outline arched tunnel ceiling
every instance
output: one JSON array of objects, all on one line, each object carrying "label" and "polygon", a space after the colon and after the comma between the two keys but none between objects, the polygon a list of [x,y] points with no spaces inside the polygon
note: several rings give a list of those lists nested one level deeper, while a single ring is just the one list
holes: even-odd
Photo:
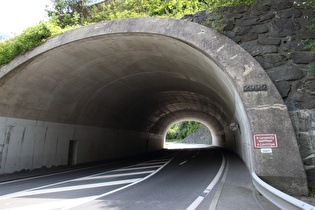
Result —
[{"label": "arched tunnel ceiling", "polygon": [[142,33],[128,33],[124,34],[105,35],[81,40],[58,47],[37,56],[26,64],[22,65],[23,70],[15,69],[16,75],[2,85],[2,97],[6,98],[9,104],[2,104],[1,115],[5,116],[54,122],[144,131],[161,133],[172,121],[181,118],[196,116],[212,123],[214,128],[219,132],[232,120],[234,109],[233,97],[229,97],[224,83],[217,74],[221,71],[211,60],[198,50],[184,42],[166,36]]}]

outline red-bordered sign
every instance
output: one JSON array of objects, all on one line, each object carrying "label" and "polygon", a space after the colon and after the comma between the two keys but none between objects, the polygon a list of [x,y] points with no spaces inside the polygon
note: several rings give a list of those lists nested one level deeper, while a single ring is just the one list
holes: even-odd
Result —
[{"label": "red-bordered sign", "polygon": [[266,148],[278,148],[278,144],[277,135],[275,134],[255,134],[253,135],[254,141],[254,147],[255,149]]}]

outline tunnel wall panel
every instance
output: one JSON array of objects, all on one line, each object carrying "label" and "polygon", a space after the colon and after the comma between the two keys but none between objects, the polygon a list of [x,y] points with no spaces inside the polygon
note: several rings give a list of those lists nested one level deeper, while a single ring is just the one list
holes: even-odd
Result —
[{"label": "tunnel wall panel", "polygon": [[0,117],[0,174],[5,174],[23,170],[30,170],[45,167],[59,166],[68,164],[69,145],[70,140],[77,141],[76,164],[100,161],[107,159],[118,158],[141,154],[147,151],[154,151],[163,148],[163,140],[160,135],[147,134],[136,132],[132,132],[108,129],[95,127],[36,121],[32,120],[27,120],[12,118],[6,118]]}]

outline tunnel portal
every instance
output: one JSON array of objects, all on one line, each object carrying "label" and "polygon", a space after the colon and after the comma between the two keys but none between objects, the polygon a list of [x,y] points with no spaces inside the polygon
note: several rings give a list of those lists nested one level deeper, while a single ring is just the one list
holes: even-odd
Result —
[{"label": "tunnel portal", "polygon": [[[261,66],[239,46],[221,34],[203,26],[189,22],[170,19],[148,18],[139,18],[104,22],[80,28],[55,37],[33,50],[15,59],[1,71],[0,86],[0,174],[10,173],[24,169],[33,169],[47,166],[84,163],[123,157],[155,151],[163,148],[165,134],[170,125],[179,120],[191,118],[204,123],[211,129],[214,145],[232,150],[241,156],[247,166],[262,178],[282,190],[300,194],[306,191],[306,177],[299,154],[294,132],[285,106],[280,95]],[[279,146],[270,154],[263,154],[252,146],[254,133],[277,133]],[[230,128],[231,124],[237,125],[238,129],[234,130]]]}]

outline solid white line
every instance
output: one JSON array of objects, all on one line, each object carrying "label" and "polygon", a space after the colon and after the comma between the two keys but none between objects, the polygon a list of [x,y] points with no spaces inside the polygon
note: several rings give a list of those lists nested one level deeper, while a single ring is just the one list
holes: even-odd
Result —
[{"label": "solid white line", "polygon": [[149,170],[151,171],[145,171],[137,172],[127,173],[117,174],[109,175],[105,175],[90,177],[86,177],[74,180],[75,181],[93,180],[102,179],[118,177],[128,176],[137,175],[146,174],[154,172],[154,170]]},{"label": "solid white line", "polygon": [[79,171],[89,169],[100,167],[107,165],[109,164],[102,164],[100,165],[87,167],[76,169],[72,169],[59,172],[53,172],[49,174],[40,175],[36,175],[32,177],[17,179],[18,180],[7,181],[0,183],[0,185],[3,185],[17,182],[21,181],[25,181],[34,179],[47,177],[51,176],[64,174],[66,173]]},{"label": "solid white line", "polygon": [[124,171],[133,170],[145,169],[154,168],[158,168],[162,166],[163,166],[163,164],[161,165],[157,165],[149,166],[139,167],[129,168],[125,168],[117,169],[110,172]]},{"label": "solid white line", "polygon": [[[19,194],[40,189],[62,184],[71,182],[81,178],[75,178],[77,179],[73,179],[55,183],[50,184],[33,188],[17,192],[8,194],[6,195],[0,196],[0,200],[10,198],[15,197],[15,195],[19,195]],[[99,175],[106,174],[110,172],[121,171],[125,170],[142,169],[157,167],[162,166],[164,165],[151,165],[153,166],[148,166],[133,168],[127,169],[129,168],[123,169],[119,169],[103,172],[91,175],[82,178],[92,177],[98,176]],[[41,177],[52,176],[58,174],[63,174],[68,172],[70,171],[64,171],[66,172],[62,172],[48,175],[40,176]],[[69,172],[84,170],[85,169],[76,169],[78,170],[73,170]],[[25,178],[27,179],[23,179],[23,180],[36,179],[34,178]],[[7,182],[1,184],[16,182],[14,181],[10,182]],[[132,167],[138,165],[138,164],[134,165],[129,167]],[[94,168],[92,167],[87,167],[90,168]]]},{"label": "solid white line", "polygon": [[[212,181],[207,187],[204,191],[203,193],[204,193],[208,194],[213,188],[217,183],[222,175],[223,172],[225,167],[225,161],[226,163],[225,157],[221,151],[222,158],[222,162],[219,170],[215,177]],[[201,196],[200,196],[185,210],[193,210],[197,208],[198,206],[202,201],[205,197]]]},{"label": "solid white line", "polygon": [[182,165],[186,163],[188,161],[184,161],[179,164],[180,165]]},{"label": "solid white line", "polygon": [[159,161],[161,162],[156,162],[152,163],[146,162],[137,164],[134,166],[140,166],[151,165],[164,164],[165,164],[165,161]]},{"label": "solid white line", "polygon": [[145,162],[149,163],[162,162],[166,162],[170,159],[168,158],[162,158],[164,159],[160,159],[147,161]]},{"label": "solid white line", "polygon": [[196,209],[203,200],[205,198],[203,196],[199,196],[186,210],[192,210]]},{"label": "solid white line", "polygon": [[219,180],[222,175],[223,171],[225,167],[225,164],[226,160],[223,154],[222,155],[222,163],[218,173],[217,174],[213,180],[206,189],[207,190],[211,191],[212,189],[216,184]]},{"label": "solid white line", "polygon": [[229,162],[227,159],[226,167],[225,171],[219,186],[212,200],[210,205],[209,210],[215,210],[220,196],[223,188],[223,186],[226,180],[229,168]]},{"label": "solid white line", "polygon": [[[138,183],[147,179],[155,174],[167,165],[171,160],[170,160],[153,173],[147,176],[142,179],[138,179],[138,181],[106,193],[100,195],[87,197],[72,199],[68,199],[60,201],[51,202],[47,203],[39,204],[32,205],[9,209],[12,210],[28,210],[41,209],[50,210],[59,209],[66,210],[83,204],[94,200],[101,197],[108,195],[126,188]],[[148,168],[157,167],[155,166],[149,166],[147,167],[143,167],[139,169],[145,168]]]},{"label": "solid white line", "polygon": [[[116,183],[117,184],[122,184],[123,181],[127,182],[128,185],[118,188],[109,192],[104,193],[100,195],[73,199],[71,199],[41,204],[37,204],[29,206],[24,206],[20,208],[13,208],[23,210],[44,209],[50,210],[55,209],[61,209],[66,210],[94,200],[119,191],[134,185],[143,181],[149,178],[157,173],[165,167],[168,163],[172,161],[174,157],[166,162],[164,160],[163,165],[153,165],[149,166],[139,167],[120,169],[104,172],[84,177],[83,178],[94,178],[98,175],[105,174],[111,172],[118,171],[131,170],[135,170],[153,168],[158,168],[157,170],[141,179],[134,179],[133,178],[134,182],[129,182],[125,180],[115,182],[111,182],[112,184]],[[26,194],[30,195],[38,192],[42,193],[44,192],[49,193],[49,191],[53,189],[44,189],[43,188],[49,187],[70,182],[75,181],[82,178],[77,178],[75,179],[69,180],[51,184],[30,189],[2,196],[0,196],[0,199],[4,199],[8,198],[24,196]],[[82,184],[80,189],[84,189],[86,187],[98,187],[101,185],[108,185],[109,183],[105,184],[83,185]],[[62,189],[62,191],[67,190],[74,190],[75,186],[71,187],[63,188],[53,188],[58,191]],[[139,164],[133,165],[138,166]],[[37,190],[39,189],[43,189],[44,190]],[[131,181],[131,179],[128,180]]]},{"label": "solid white line", "polygon": [[154,172],[149,175],[138,181],[122,187],[106,193],[91,197],[89,199],[83,198],[81,199],[84,199],[84,202],[82,202],[79,200],[78,199],[78,203],[73,203],[73,205],[72,206],[61,209],[62,210],[67,210],[69,209],[83,204],[97,199],[108,195],[119,191],[134,185],[139,183],[149,178],[157,173],[164,168],[167,164],[173,160],[173,158],[168,161],[161,167]]},{"label": "solid white line", "polygon": [[141,179],[139,178],[135,179],[132,179],[116,181],[109,182],[105,182],[93,184],[80,185],[65,187],[54,188],[38,190],[25,192],[15,194],[14,197],[18,197],[35,195],[48,193],[52,193],[69,191],[76,190],[89,189],[93,188],[111,186],[116,185],[127,184],[139,181]]}]

